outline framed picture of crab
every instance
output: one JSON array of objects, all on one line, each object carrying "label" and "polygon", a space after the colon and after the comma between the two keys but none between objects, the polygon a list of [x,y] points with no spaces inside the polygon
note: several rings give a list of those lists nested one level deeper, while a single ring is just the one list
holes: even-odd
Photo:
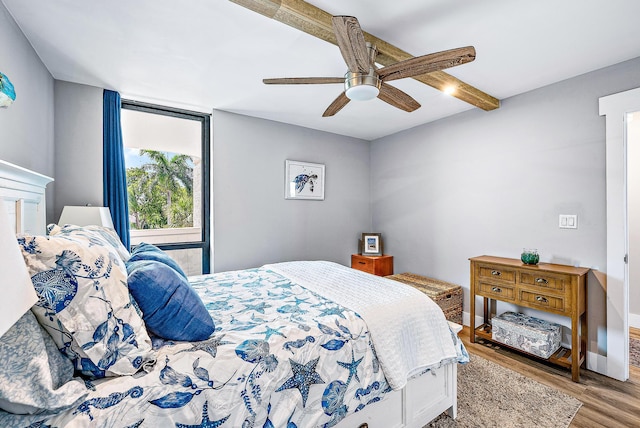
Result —
[{"label": "framed picture of crab", "polygon": [[285,199],[312,200],[324,200],[325,184],[325,165],[301,161],[285,160]]}]

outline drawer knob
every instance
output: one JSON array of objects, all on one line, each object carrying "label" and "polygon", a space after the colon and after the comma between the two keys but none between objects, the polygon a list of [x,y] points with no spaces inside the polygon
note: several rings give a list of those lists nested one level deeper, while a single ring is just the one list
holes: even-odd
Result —
[{"label": "drawer knob", "polygon": [[497,287],[493,287],[492,290],[492,291],[496,293],[500,293],[502,292],[501,288]]},{"label": "drawer knob", "polygon": [[544,303],[548,303],[548,299],[542,296],[536,296],[536,300],[539,302]]},{"label": "drawer knob", "polygon": [[491,273],[492,275],[497,276],[501,276],[501,272],[496,270],[492,270]]},{"label": "drawer knob", "polygon": [[358,262],[358,263],[363,265],[366,264],[365,262],[361,261]]},{"label": "drawer knob", "polygon": [[536,283],[543,284],[548,284],[548,280],[544,278],[536,278]]},{"label": "drawer knob", "polygon": [[368,424],[366,423],[362,423],[362,424],[357,427],[359,428],[368,428]]}]

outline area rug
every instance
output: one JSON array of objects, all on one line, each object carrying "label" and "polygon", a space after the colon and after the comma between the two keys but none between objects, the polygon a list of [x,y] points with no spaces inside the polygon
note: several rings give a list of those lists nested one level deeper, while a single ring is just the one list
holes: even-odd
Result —
[{"label": "area rug", "polygon": [[636,367],[640,367],[640,339],[630,338],[629,343],[629,364]]},{"label": "area rug", "polygon": [[476,428],[485,427],[515,428],[519,427],[556,428],[568,427],[582,403],[578,400],[560,391],[542,384],[513,371],[475,355],[471,355],[470,363],[458,366],[458,413],[456,421],[444,414],[426,426],[431,428],[472,427]]}]

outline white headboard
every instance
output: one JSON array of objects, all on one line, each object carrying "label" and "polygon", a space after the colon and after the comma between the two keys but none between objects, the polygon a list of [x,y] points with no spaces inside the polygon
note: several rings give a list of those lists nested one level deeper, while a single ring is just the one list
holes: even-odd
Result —
[{"label": "white headboard", "polygon": [[46,210],[45,189],[47,184],[53,181],[53,178],[40,174],[7,162],[0,160],[0,199],[7,210],[14,230],[18,233],[45,234],[46,225]]}]

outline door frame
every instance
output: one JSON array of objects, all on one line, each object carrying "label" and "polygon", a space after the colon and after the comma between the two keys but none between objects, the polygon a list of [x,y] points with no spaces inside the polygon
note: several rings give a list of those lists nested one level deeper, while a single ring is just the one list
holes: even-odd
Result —
[{"label": "door frame", "polygon": [[639,88],[599,98],[599,114],[606,116],[606,192],[607,232],[606,239],[607,259],[606,282],[607,357],[605,375],[625,382],[629,377],[629,280],[627,259],[628,253],[627,179],[627,113],[640,111],[640,88]]}]

